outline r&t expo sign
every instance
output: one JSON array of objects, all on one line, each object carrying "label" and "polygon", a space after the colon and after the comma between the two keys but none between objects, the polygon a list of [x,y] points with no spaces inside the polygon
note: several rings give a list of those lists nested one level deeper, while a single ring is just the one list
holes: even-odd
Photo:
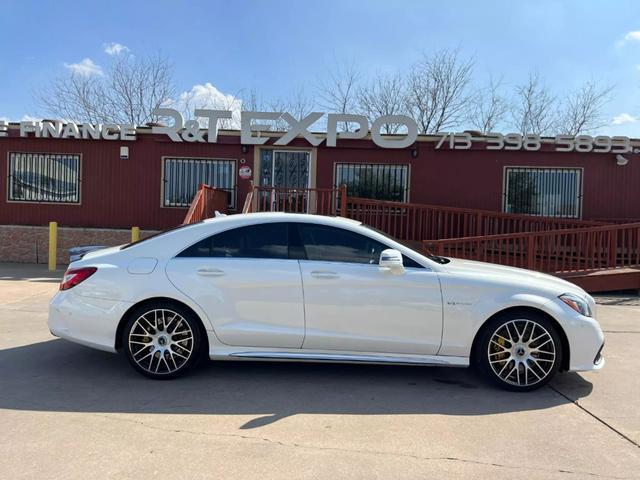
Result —
[{"label": "r&t expo sign", "polygon": [[[286,112],[265,112],[245,111],[240,113],[240,125],[241,143],[245,145],[263,145],[271,138],[260,134],[271,131],[271,126],[265,122],[284,121],[288,126],[281,136],[275,140],[274,145],[285,146],[299,136],[304,138],[314,147],[325,142],[327,147],[335,147],[338,139],[363,139],[370,133],[372,141],[381,148],[397,149],[410,147],[418,139],[417,123],[410,117],[403,115],[387,115],[379,117],[370,124],[366,116],[358,114],[340,114],[313,112],[299,119]],[[102,140],[133,141],[137,140],[136,125],[109,123],[100,124],[65,122],[58,120],[23,121],[18,124],[20,137]],[[217,143],[219,123],[224,120],[232,119],[233,112],[225,110],[195,109],[195,119],[185,121],[181,113],[175,109],[159,108],[153,112],[156,116],[170,118],[174,122],[168,126],[152,126],[152,133],[165,135],[175,142],[204,143]],[[489,133],[476,138],[469,132],[457,133],[436,133],[436,151],[445,147],[455,150],[467,150],[472,148],[474,142],[481,142],[486,150],[519,150],[536,151],[541,148],[542,140],[539,135],[530,135]],[[577,136],[559,135],[550,140],[554,150],[562,152],[591,152],[624,154],[634,151],[630,139],[622,136]],[[320,136],[307,130],[326,115],[326,134]],[[400,127],[401,134],[385,135],[383,129],[388,123]],[[0,137],[8,137],[8,124],[0,120]],[[338,125],[346,123],[357,126],[354,131],[338,131]],[[200,119],[208,120],[205,129]]]}]

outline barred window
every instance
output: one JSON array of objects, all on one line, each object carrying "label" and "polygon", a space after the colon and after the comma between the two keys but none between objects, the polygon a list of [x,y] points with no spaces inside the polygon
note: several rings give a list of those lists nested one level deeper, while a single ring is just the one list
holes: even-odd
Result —
[{"label": "barred window", "polygon": [[229,160],[198,158],[165,158],[163,175],[164,193],[163,206],[168,207],[188,207],[192,201],[195,194],[200,184],[205,184],[228,192],[228,207],[234,210],[236,203],[235,160]]},{"label": "barred window", "polygon": [[25,153],[10,152],[9,157],[8,184],[8,201],[16,201],[54,203],[80,203],[80,154]]},{"label": "barred window", "polygon": [[408,165],[370,164],[359,164],[337,163],[335,167],[335,187],[346,184],[350,196],[402,202],[408,201]]},{"label": "barred window", "polygon": [[568,218],[581,218],[582,190],[582,169],[576,168],[547,168],[507,167],[505,171],[504,184],[504,212],[511,213],[544,216]]}]

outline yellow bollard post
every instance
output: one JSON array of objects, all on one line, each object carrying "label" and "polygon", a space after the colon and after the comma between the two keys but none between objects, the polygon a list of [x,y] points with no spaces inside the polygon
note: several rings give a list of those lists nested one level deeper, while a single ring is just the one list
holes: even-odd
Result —
[{"label": "yellow bollard post", "polygon": [[140,237],[140,231],[139,227],[135,226],[131,228],[131,243],[139,241]]},{"label": "yellow bollard post", "polygon": [[57,263],[56,259],[57,253],[57,222],[49,222],[49,240],[48,263],[48,271],[55,271]]}]

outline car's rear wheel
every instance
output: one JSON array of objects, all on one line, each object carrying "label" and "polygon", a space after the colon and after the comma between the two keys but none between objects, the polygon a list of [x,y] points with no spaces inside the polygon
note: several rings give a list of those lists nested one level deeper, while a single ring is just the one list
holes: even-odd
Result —
[{"label": "car's rear wheel", "polygon": [[178,305],[167,302],[160,302],[154,305],[148,305],[135,311],[130,315],[123,331],[122,343],[128,359],[136,370],[146,376],[156,379],[164,379],[177,377],[188,371],[194,364],[198,358],[201,342],[201,336],[198,321],[190,311]]},{"label": "car's rear wheel", "polygon": [[504,314],[492,320],[483,328],[476,351],[475,362],[486,377],[495,384],[505,389],[515,391],[530,391],[541,387],[551,380],[560,367],[562,359],[562,344],[556,328],[550,320],[543,315],[535,312],[524,311]]}]

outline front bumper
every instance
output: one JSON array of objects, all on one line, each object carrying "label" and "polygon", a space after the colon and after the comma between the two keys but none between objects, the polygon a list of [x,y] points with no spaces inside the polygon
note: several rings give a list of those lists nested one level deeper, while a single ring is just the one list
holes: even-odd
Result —
[{"label": "front bumper", "polygon": [[58,292],[51,301],[49,307],[48,325],[51,333],[55,336],[94,348],[110,352],[116,352],[115,345],[117,327],[122,317],[132,304],[120,301],[82,296],[75,293],[71,290]]}]

